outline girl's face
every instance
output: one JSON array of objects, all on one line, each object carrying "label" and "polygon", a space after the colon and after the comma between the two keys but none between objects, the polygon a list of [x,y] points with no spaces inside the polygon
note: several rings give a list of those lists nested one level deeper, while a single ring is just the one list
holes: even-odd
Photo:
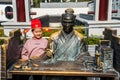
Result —
[{"label": "girl's face", "polygon": [[38,39],[42,37],[42,29],[40,28],[36,28],[32,30],[34,37]]}]

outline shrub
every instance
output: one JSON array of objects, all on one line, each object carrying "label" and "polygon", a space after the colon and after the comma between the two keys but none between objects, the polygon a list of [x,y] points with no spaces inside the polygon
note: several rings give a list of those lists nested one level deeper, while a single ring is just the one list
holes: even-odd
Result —
[{"label": "shrub", "polygon": [[4,42],[4,39],[0,39],[0,44],[1,46]]},{"label": "shrub", "polygon": [[100,39],[100,38],[93,37],[89,37],[88,39],[88,43],[89,45],[98,44]]},{"label": "shrub", "polygon": [[49,36],[55,32],[59,31],[59,29],[52,29],[49,31],[43,31],[43,36],[47,37],[51,37]]},{"label": "shrub", "polygon": [[[4,32],[4,30],[2,29],[0,29],[0,37],[5,37]],[[0,44],[1,46],[4,42],[4,39],[0,39]]]},{"label": "shrub", "polygon": [[[43,36],[46,37],[50,37],[50,35],[60,30],[61,29],[52,29],[49,31],[43,31]],[[78,29],[74,29],[76,30],[80,33],[84,35],[84,29],[80,28]]]},{"label": "shrub", "polygon": [[2,29],[0,29],[0,37],[6,36],[4,34],[4,30]]}]

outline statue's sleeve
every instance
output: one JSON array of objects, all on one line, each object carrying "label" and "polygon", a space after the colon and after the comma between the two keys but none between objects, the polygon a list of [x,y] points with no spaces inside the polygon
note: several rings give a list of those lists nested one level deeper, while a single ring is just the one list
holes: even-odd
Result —
[{"label": "statue's sleeve", "polygon": [[45,52],[48,57],[52,57],[53,55],[53,42],[50,38],[48,41],[47,49],[46,47],[46,52]]},{"label": "statue's sleeve", "polygon": [[84,48],[82,40],[79,40],[78,43],[78,54],[82,53],[83,52],[83,48]]},{"label": "statue's sleeve", "polygon": [[87,50],[86,44],[87,46],[86,41],[84,37],[81,41],[81,46],[82,52],[86,52]]},{"label": "statue's sleeve", "polygon": [[86,45],[84,41],[85,40],[82,40],[78,42],[78,53],[76,57],[76,61],[77,60],[81,62],[84,61],[82,60],[84,56],[90,56],[88,52],[86,52]]},{"label": "statue's sleeve", "polygon": [[48,42],[48,45],[46,49],[46,54],[48,57],[52,57],[54,55],[55,45],[56,47],[55,42],[55,40],[50,38]]},{"label": "statue's sleeve", "polygon": [[84,35],[75,30],[74,31],[76,36],[77,34],[78,40],[79,38],[78,43],[78,53],[81,53],[86,51],[86,45]]},{"label": "statue's sleeve", "polygon": [[60,31],[53,33],[50,37],[48,43],[47,50],[46,51],[48,52],[46,52],[49,58],[50,57],[54,55],[55,48],[56,50],[56,45],[55,41],[58,36],[59,35],[61,31]]}]

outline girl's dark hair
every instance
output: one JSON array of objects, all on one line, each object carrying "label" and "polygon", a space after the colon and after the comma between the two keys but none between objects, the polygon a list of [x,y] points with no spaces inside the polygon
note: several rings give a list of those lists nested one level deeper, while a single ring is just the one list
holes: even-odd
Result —
[{"label": "girl's dark hair", "polygon": [[34,30],[35,29],[30,30],[33,32]]},{"label": "girl's dark hair", "polygon": [[[33,32],[34,30],[35,29],[30,30]],[[42,27],[41,30],[43,30]]]}]

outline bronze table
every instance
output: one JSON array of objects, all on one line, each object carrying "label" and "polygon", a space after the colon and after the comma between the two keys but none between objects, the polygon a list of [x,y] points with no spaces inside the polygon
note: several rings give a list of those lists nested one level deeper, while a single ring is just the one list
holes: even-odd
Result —
[{"label": "bronze table", "polygon": [[[13,76],[14,75],[39,75],[54,76],[79,76],[83,77],[81,76],[86,77],[100,77],[101,79],[102,80],[115,80],[115,79],[117,75],[114,71],[107,71],[97,72],[93,71],[91,67],[90,66],[87,68],[86,69],[84,65],[77,62],[65,61],[60,61],[56,63],[46,64],[47,63],[42,63],[38,61],[35,61],[29,64],[29,65],[31,69],[29,70],[24,70],[22,67],[18,69],[12,67],[8,72],[9,74]],[[38,66],[36,67],[32,65],[32,63],[36,63],[39,64],[39,68]]]}]

